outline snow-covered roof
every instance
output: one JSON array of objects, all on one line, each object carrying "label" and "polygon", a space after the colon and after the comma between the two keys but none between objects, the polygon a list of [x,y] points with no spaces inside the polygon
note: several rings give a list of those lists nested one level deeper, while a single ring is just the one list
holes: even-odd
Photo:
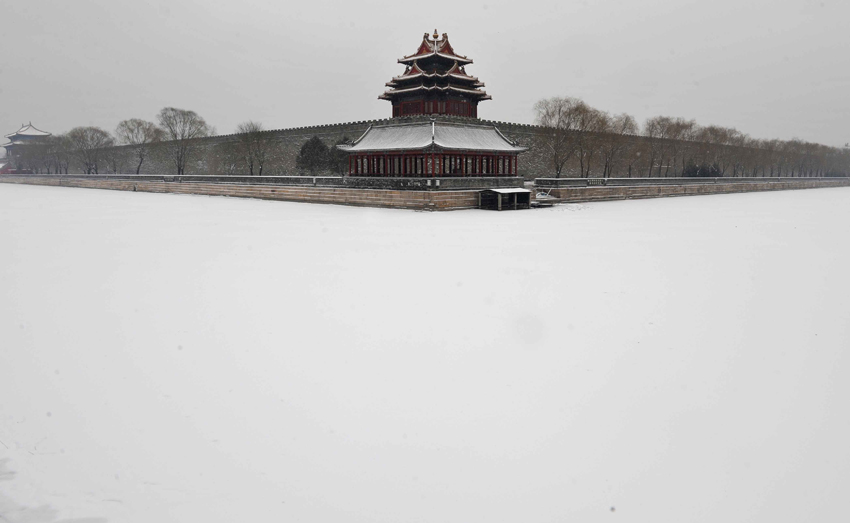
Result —
[{"label": "snow-covered roof", "polygon": [[473,82],[476,87],[483,87],[484,83],[479,82],[477,77],[467,74],[464,68],[459,66],[456,61],[445,73],[433,72],[429,73],[418,66],[418,63],[414,62],[412,65],[407,67],[403,75],[393,77],[391,82],[387,84],[388,86],[395,85],[396,82],[404,82],[421,77],[428,78],[453,78],[465,81]]},{"label": "snow-covered roof", "polygon": [[470,95],[480,96],[482,100],[491,99],[491,95],[487,95],[485,91],[474,89],[468,89],[452,86],[447,86],[443,87],[439,86],[430,86],[421,85],[409,88],[397,89],[390,90],[379,96],[380,99],[390,99],[390,97],[398,94],[414,92],[419,90],[430,91],[454,91]]},{"label": "snow-covered roof", "polygon": [[36,128],[30,123],[27,125],[23,125],[19,130],[14,133],[9,134],[4,136],[7,138],[10,138],[17,135],[23,136],[40,137],[50,136],[52,133],[45,132],[40,130]]},{"label": "snow-covered roof", "polygon": [[487,189],[487,190],[498,193],[502,194],[525,193],[530,193],[531,191],[527,189],[521,188],[495,188],[491,189]]},{"label": "snow-covered roof", "polygon": [[[437,74],[424,74],[420,73],[412,76],[395,77],[389,82],[385,83],[385,86],[395,88],[404,83],[410,80],[418,78],[429,78],[436,77],[445,78],[445,75],[441,76]],[[462,77],[454,74],[452,75],[447,75],[452,78],[456,78],[464,80],[472,80],[475,82],[471,84],[471,88],[478,88],[485,87],[485,83],[479,81],[471,77]]]},{"label": "snow-covered roof", "polygon": [[403,58],[398,60],[399,63],[409,63],[422,58],[434,56],[455,61],[462,64],[471,64],[473,61],[465,56],[459,55],[455,52],[448,40],[447,32],[443,34],[441,39],[436,30],[432,38],[428,33],[424,34],[423,40],[416,52]]},{"label": "snow-covered roof", "polygon": [[371,127],[351,145],[337,146],[341,149],[350,152],[400,150],[416,150],[428,148],[433,145],[443,149],[497,152],[524,152],[526,148],[517,146],[501,134],[495,127],[479,125],[432,121],[428,122],[398,125],[376,126]]},{"label": "snow-covered roof", "polygon": [[434,56],[450,60],[456,61],[465,65],[468,64],[472,64],[474,60],[454,55],[448,55],[443,53],[437,52],[433,52],[428,54],[416,55],[400,59],[398,59],[398,63],[409,63],[416,60],[420,60],[427,57]]}]

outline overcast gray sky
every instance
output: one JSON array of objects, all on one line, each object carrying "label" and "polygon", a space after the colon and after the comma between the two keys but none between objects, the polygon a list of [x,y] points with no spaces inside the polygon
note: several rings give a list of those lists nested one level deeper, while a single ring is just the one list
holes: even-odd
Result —
[{"label": "overcast gray sky", "polygon": [[679,0],[414,2],[375,0],[357,2],[253,0],[52,0],[38,1],[0,0],[3,51],[0,60],[0,131],[5,135],[28,121],[55,134],[79,125],[96,125],[112,131],[120,120],[135,117],[153,120],[160,107],[169,106],[195,110],[221,133],[232,133],[238,123],[252,118],[269,129],[388,117],[391,105],[377,99],[390,77],[404,70],[395,59],[414,52],[425,31],[447,32],[456,51],[476,60],[467,70],[485,82],[493,100],[482,103],[478,115],[488,119],[532,123],[534,102],[546,96],[575,96],[606,112],[630,112],[641,122],[655,114],[695,118],[699,123],[730,126],[759,138],[798,138],[838,146],[850,141],[850,0]]}]

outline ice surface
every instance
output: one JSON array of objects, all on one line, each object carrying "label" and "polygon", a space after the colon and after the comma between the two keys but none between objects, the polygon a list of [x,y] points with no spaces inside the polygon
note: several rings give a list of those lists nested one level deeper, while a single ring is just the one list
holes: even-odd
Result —
[{"label": "ice surface", "polygon": [[838,521],[848,519],[845,496],[850,486],[850,313],[850,188],[584,204],[531,211],[426,213],[275,202],[0,184],[0,520],[15,522],[278,522],[660,522]]}]

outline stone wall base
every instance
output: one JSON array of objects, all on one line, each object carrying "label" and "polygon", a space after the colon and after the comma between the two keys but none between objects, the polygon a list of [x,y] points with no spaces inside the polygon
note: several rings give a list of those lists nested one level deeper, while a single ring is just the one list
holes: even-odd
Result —
[{"label": "stone wall base", "polygon": [[[238,197],[274,200],[422,210],[446,210],[478,208],[478,190],[463,190],[429,191],[356,188],[205,183],[184,183],[160,181],[150,181],[14,176],[4,175],[0,177],[0,183],[10,183],[132,191]],[[843,178],[831,179],[791,179],[787,181],[753,182],[735,182],[692,185],[674,185],[559,187],[540,189],[564,203],[574,203],[598,201],[749,192],[850,186],[850,180]]]},{"label": "stone wall base", "polygon": [[576,187],[538,188],[538,191],[545,192],[563,202],[572,203],[613,200],[653,198],[662,197],[737,193],[763,191],[785,190],[850,186],[850,180],[845,178],[809,180],[803,179],[795,179],[787,181],[758,182],[749,182],[737,183],[733,181],[721,183],[698,185],[662,185],[640,186],[602,186]]},{"label": "stone wall base", "polygon": [[238,197],[288,201],[424,210],[449,210],[478,208],[478,190],[442,191],[391,190],[350,188],[253,185],[210,183],[184,183],[148,181],[100,180],[73,178],[46,178],[19,176],[0,176],[0,182],[8,183],[132,191]]}]

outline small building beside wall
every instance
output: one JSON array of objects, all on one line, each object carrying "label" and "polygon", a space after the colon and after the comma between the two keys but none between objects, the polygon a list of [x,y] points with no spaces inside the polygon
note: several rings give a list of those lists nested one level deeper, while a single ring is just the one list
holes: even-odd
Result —
[{"label": "small building beside wall", "polygon": [[468,177],[483,176],[512,177],[517,175],[518,155],[528,149],[509,141],[496,127],[463,122],[432,121],[426,122],[372,126],[352,144],[336,146],[349,154],[349,175],[354,176],[381,177]]},{"label": "small building beside wall", "polygon": [[497,188],[482,190],[479,194],[479,208],[484,209],[496,210],[517,209],[529,209],[531,201],[531,191],[527,189],[517,188]]}]

